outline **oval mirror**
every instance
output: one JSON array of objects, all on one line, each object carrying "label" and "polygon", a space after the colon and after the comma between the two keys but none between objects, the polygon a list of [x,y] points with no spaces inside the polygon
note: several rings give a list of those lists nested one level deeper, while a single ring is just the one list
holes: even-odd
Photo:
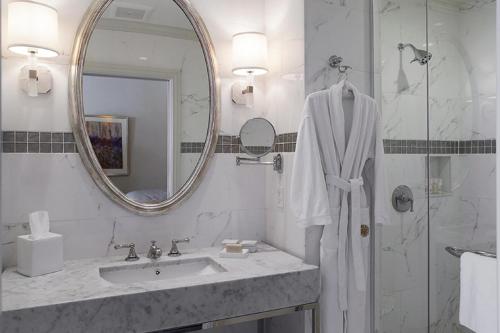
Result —
[{"label": "oval mirror", "polygon": [[113,200],[138,214],[149,215],[163,213],[189,196],[198,184],[215,149],[218,125],[218,93],[213,46],[202,20],[187,0],[96,0],[86,15],[80,27],[73,52],[70,87],[72,125],[82,159],[97,185]]},{"label": "oval mirror", "polygon": [[257,157],[262,157],[273,151],[276,138],[276,134],[274,126],[267,120],[263,118],[255,118],[247,121],[242,127],[240,131],[240,139],[242,150],[248,154]]}]

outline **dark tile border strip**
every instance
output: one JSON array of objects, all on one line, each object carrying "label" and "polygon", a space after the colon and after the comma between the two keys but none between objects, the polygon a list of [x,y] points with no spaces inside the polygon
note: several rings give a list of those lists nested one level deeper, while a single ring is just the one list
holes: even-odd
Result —
[{"label": "dark tile border strip", "polygon": [[76,143],[72,132],[54,132],[20,131],[2,131],[2,148],[4,153],[77,153]]},{"label": "dark tile border strip", "polygon": [[387,154],[426,154],[428,149],[430,154],[496,154],[496,139],[474,140],[433,140],[429,141],[429,147],[426,140],[402,140],[384,139],[384,152]]},{"label": "dark tile border strip", "polygon": [[181,153],[200,153],[203,151],[204,147],[204,142],[182,142],[181,145]]},{"label": "dark tile border strip", "polygon": [[[47,132],[25,131],[2,131],[2,147],[4,153],[77,153],[77,149],[74,137],[72,132]],[[433,140],[429,141],[429,148],[426,140],[406,140],[384,139],[384,152],[387,154],[426,154],[428,149],[430,154],[496,154],[496,139],[474,140]],[[216,153],[243,153],[238,136],[230,135],[219,135],[216,147]],[[295,152],[297,137],[297,132],[279,134],[274,148],[273,152]],[[181,153],[201,153],[204,148],[204,142],[181,142]],[[254,148],[259,151],[259,146]]]},{"label": "dark tile border strip", "polygon": [[287,133],[279,134],[277,137],[276,143],[274,148],[274,152],[295,152],[296,146],[297,137],[297,133],[295,132],[291,132],[293,133]]},{"label": "dark tile border strip", "polygon": [[[216,147],[216,153],[244,153],[240,146],[239,136],[223,135],[219,135]],[[296,147],[297,133],[285,133],[277,136],[277,140],[273,152],[294,152]],[[183,142],[181,145],[181,153],[201,153],[204,147],[204,143],[200,142]],[[258,152],[268,150],[263,147],[253,147],[252,150]]]},{"label": "dark tile border strip", "polygon": [[239,138],[238,136],[226,135],[219,135],[217,143],[215,152],[218,153],[243,153],[240,149],[240,143]]}]

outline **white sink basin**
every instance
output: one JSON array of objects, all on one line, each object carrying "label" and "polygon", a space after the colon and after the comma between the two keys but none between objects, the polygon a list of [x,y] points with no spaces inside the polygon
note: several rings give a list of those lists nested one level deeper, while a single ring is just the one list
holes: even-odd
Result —
[{"label": "white sink basin", "polygon": [[201,258],[195,258],[142,263],[108,267],[101,267],[99,271],[102,278],[110,282],[117,284],[133,283],[138,282],[155,281],[200,276],[215,274],[226,271],[222,266],[209,257],[203,257]]}]

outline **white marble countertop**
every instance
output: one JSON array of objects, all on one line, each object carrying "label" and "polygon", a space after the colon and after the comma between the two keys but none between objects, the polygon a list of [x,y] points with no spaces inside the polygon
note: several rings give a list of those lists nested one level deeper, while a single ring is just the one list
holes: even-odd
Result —
[{"label": "white marble countertop", "polygon": [[[2,276],[2,299],[3,323],[8,332],[67,332],[70,327],[72,332],[107,332],[118,330],[125,332],[144,332],[183,326],[301,304],[315,302],[319,295],[319,272],[318,267],[304,264],[302,260],[262,243],[257,252],[244,259],[218,258],[219,248],[209,248],[187,251],[180,257],[174,258],[164,256],[158,261],[164,261],[203,257],[210,257],[228,271],[210,275],[123,284],[113,284],[100,277],[98,268],[103,267],[131,264],[124,261],[124,256],[67,261],[63,271],[32,278],[23,277],[12,268],[5,271]],[[152,261],[144,257],[134,263],[147,263]]]}]

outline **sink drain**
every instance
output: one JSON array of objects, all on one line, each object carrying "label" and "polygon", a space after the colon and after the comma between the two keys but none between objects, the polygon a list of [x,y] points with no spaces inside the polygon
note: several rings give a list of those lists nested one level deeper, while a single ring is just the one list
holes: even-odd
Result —
[{"label": "sink drain", "polygon": [[161,271],[159,270],[155,270],[155,273],[157,276],[161,274]]}]

